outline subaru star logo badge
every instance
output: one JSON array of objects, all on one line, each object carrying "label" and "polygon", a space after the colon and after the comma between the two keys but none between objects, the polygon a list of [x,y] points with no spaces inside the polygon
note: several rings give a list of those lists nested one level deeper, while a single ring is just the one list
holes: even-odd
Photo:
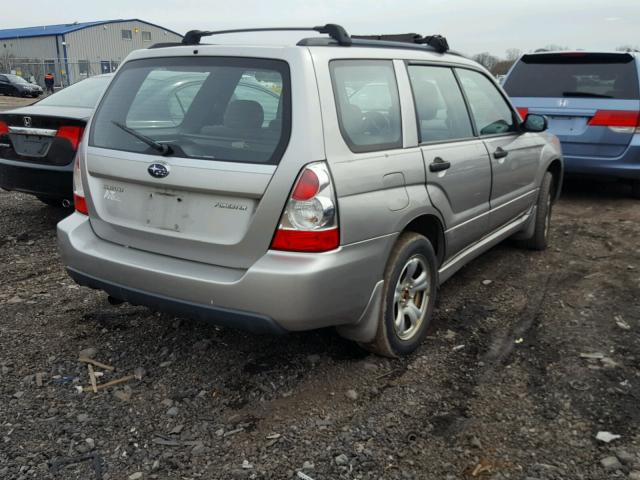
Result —
[{"label": "subaru star logo badge", "polygon": [[164,164],[158,163],[154,163],[148,166],[148,172],[152,177],[157,178],[164,178],[168,176],[170,172],[169,166]]},{"label": "subaru star logo badge", "polygon": [[31,127],[32,123],[32,118],[27,116],[23,117],[23,123],[25,127]]}]

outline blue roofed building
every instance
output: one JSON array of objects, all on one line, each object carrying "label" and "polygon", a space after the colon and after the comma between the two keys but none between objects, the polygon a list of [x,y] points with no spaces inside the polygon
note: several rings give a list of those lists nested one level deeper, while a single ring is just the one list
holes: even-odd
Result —
[{"label": "blue roofed building", "polygon": [[110,20],[17,28],[0,30],[0,72],[8,73],[12,71],[26,78],[33,76],[37,82],[41,83],[43,77],[49,71],[55,75],[57,85],[67,85],[93,75],[114,71],[122,60],[133,50],[146,48],[155,43],[178,42],[182,39],[180,34],[158,25],[137,19]]}]

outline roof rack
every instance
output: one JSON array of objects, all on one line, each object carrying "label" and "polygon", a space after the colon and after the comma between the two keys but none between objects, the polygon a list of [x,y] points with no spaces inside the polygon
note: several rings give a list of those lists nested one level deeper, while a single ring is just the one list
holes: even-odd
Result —
[{"label": "roof rack", "polygon": [[224,34],[238,33],[257,32],[290,31],[315,31],[323,34],[327,34],[341,46],[350,46],[352,42],[350,36],[342,26],[335,24],[327,24],[323,26],[309,27],[285,27],[263,28],[236,29],[230,30],[210,31],[192,30],[187,32],[183,38],[182,45],[198,45],[203,37]]},{"label": "roof rack", "polygon": [[[358,35],[350,36],[342,26],[335,24],[327,24],[323,26],[307,27],[283,27],[238,29],[211,31],[192,30],[186,33],[180,45],[198,45],[203,37],[225,34],[257,32],[298,31],[312,31],[329,35],[330,39],[308,38],[300,40],[297,44],[302,46],[311,45],[324,45],[355,46],[372,46],[392,48],[422,48],[426,45],[438,53],[444,53],[449,51],[449,46],[446,38],[440,35],[423,36],[415,33],[379,35]],[[159,48],[170,45],[158,44],[150,48]]]}]

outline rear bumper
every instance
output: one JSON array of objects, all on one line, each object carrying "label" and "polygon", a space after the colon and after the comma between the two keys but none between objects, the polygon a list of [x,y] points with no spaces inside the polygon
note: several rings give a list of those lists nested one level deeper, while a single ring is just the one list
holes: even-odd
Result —
[{"label": "rear bumper", "polygon": [[357,323],[368,305],[377,282],[382,278],[384,266],[395,235],[391,235],[342,247],[335,251],[319,254],[310,254],[269,251],[246,271],[188,261],[129,248],[103,240],[96,236],[86,216],[76,213],[58,223],[58,242],[63,260],[71,276],[80,284],[104,290],[114,297],[133,303],[201,318],[218,324],[262,332],[297,331]]},{"label": "rear bumper", "polygon": [[73,198],[73,164],[59,167],[53,166],[46,166],[35,164],[27,164],[22,162],[0,159],[0,187],[6,190],[10,190],[22,192],[34,195],[52,198],[69,199]]},{"label": "rear bumper", "polygon": [[582,175],[599,176],[624,179],[640,180],[640,135],[636,135],[632,143],[622,156],[613,158],[591,157],[579,157],[567,155],[564,156],[565,173],[568,175]]}]

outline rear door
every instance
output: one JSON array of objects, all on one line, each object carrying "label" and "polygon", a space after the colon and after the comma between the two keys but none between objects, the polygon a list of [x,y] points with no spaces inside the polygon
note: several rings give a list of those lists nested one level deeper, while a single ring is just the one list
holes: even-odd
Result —
[{"label": "rear door", "polygon": [[632,140],[640,111],[640,95],[638,87],[638,69],[633,55],[626,53],[604,53],[569,52],[524,55],[511,71],[503,86],[523,115],[527,112],[546,115],[549,120],[549,130],[560,138],[565,156],[612,158],[622,155]]},{"label": "rear door", "polygon": [[[123,65],[106,94],[93,119],[86,158],[87,181],[91,223],[97,235],[110,241],[150,252],[216,265],[240,268],[248,267],[267,250],[297,171],[288,178],[276,179],[274,175],[290,139],[291,123],[291,85],[289,67],[285,61],[234,57],[193,57],[150,58],[130,61]],[[149,144],[169,149],[164,155]],[[266,198],[268,187],[278,192]]]}]

